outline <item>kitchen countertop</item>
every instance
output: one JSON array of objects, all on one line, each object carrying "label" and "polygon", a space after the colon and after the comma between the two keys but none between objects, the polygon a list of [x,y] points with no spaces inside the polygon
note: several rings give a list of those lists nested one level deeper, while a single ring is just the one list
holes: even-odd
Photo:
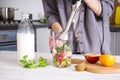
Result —
[{"label": "kitchen countertop", "polygon": [[[44,23],[42,23],[38,21],[33,21],[32,25],[33,23],[33,26],[34,29],[41,28],[48,28],[46,24]],[[120,32],[120,25],[110,24],[110,32]],[[0,25],[0,30],[16,30],[18,27],[18,25],[11,26],[7,25],[9,26],[5,26],[1,27]]]},{"label": "kitchen countertop", "polygon": [[[110,32],[120,32],[120,25],[112,24],[110,24]],[[44,23],[34,22],[33,24],[34,28],[47,28],[47,25]]]},{"label": "kitchen countertop", "polygon": [[[18,24],[14,25],[12,25],[2,26],[0,24],[0,30],[17,30],[18,28]],[[39,21],[34,21],[32,24],[34,29],[39,28],[47,28],[47,25],[45,23],[37,22]]]},{"label": "kitchen countertop", "polygon": [[48,28],[46,24],[44,23],[36,22],[34,22],[32,23],[34,28]]},{"label": "kitchen countertop", "polygon": [[[36,22],[31,23],[33,24],[33,28],[36,30],[38,28],[47,28],[48,29],[47,25],[44,23]],[[110,32],[120,32],[120,25],[110,24]],[[0,25],[0,30],[17,30],[18,26],[19,25],[16,25],[12,26],[5,26],[1,27]]]},{"label": "kitchen countertop", "polygon": [[[0,80],[76,80],[74,79],[79,80],[97,80],[95,79],[100,80],[120,80],[120,73],[110,74],[97,74],[85,71],[80,72],[76,71],[75,72],[74,65],[69,66],[71,67],[63,68],[58,68],[54,66],[53,67],[52,60],[52,55],[50,53],[46,53],[38,52],[36,54],[36,59],[37,59],[41,56],[47,58],[49,60],[50,64],[49,66],[41,68],[32,69],[28,69],[21,67],[23,66],[19,64],[17,60],[17,52],[15,51],[0,51]],[[75,55],[74,53],[73,58],[83,58],[83,56],[81,55]],[[117,56],[117,62],[120,62],[120,56]]]},{"label": "kitchen countertop", "polygon": [[[110,24],[110,32],[120,32],[120,25],[112,24]],[[47,25],[44,23],[34,22],[33,24],[34,28],[47,28]]]}]

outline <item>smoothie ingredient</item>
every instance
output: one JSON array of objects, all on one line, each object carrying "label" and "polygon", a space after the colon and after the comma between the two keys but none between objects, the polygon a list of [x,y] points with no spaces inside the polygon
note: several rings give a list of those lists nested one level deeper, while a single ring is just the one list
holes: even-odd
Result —
[{"label": "smoothie ingredient", "polygon": [[69,45],[70,44],[66,42],[63,46],[59,47],[57,47],[54,49],[53,50],[53,62],[55,66],[62,67],[66,67],[70,65],[71,63],[71,56],[72,54],[71,49]]},{"label": "smoothie ingredient", "polygon": [[84,56],[87,61],[87,62],[91,63],[95,63],[100,60],[99,59],[100,54],[94,53],[87,53],[89,54],[85,54]]},{"label": "smoothie ingredient", "polygon": [[76,65],[75,68],[77,71],[84,71],[86,68],[86,63],[84,62],[81,63]]},{"label": "smoothie ingredient", "polygon": [[34,59],[28,60],[27,59],[28,56],[26,55],[22,57],[24,58],[20,60],[19,60],[21,64],[22,64],[24,68],[34,68],[41,67],[45,67],[49,64],[48,63],[47,59],[46,59],[42,57],[39,58],[37,63],[34,62],[36,61],[32,60]]},{"label": "smoothie ingredient", "polygon": [[116,60],[116,56],[109,54],[104,54],[99,57],[100,63],[104,66],[109,67],[115,64]]}]

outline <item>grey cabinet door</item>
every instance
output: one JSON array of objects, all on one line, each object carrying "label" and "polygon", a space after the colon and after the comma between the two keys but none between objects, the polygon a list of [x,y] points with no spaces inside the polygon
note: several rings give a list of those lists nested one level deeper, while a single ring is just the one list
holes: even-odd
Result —
[{"label": "grey cabinet door", "polygon": [[120,32],[111,32],[111,50],[112,54],[119,55],[120,55]]},{"label": "grey cabinet door", "polygon": [[116,45],[115,49],[116,51],[116,55],[120,55],[120,32],[116,32]]},{"label": "grey cabinet door", "polygon": [[111,32],[111,53],[114,54],[116,53],[116,49],[115,51],[116,45],[115,46],[116,43],[116,32]]},{"label": "grey cabinet door", "polygon": [[49,42],[50,30],[47,28],[37,28],[36,31],[36,50],[37,52],[41,52],[50,53]]}]

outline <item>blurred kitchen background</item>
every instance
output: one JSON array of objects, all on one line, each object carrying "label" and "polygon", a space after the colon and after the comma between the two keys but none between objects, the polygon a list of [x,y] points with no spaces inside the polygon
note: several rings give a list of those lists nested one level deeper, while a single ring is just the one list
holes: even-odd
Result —
[{"label": "blurred kitchen background", "polygon": [[11,8],[18,9],[14,11],[14,20],[10,20],[9,22],[7,21],[0,21],[0,50],[17,50],[16,47],[16,33],[18,25],[21,19],[21,13],[24,12],[29,12],[31,15],[32,13],[33,28],[34,26],[36,39],[35,41],[36,41],[35,43],[36,51],[46,52],[50,52],[48,45],[48,39],[50,31],[49,30],[46,25],[44,19],[43,21],[44,17],[44,13],[43,9],[42,0],[0,0],[0,8]]},{"label": "blurred kitchen background", "polygon": [[15,11],[15,20],[20,20],[21,18],[21,12],[29,12],[33,15],[33,19],[36,20],[37,20],[41,19],[44,15],[43,7],[42,2],[42,0],[0,0],[0,7],[12,7],[16,9],[19,9]]},{"label": "blurred kitchen background", "polygon": [[[12,21],[7,22],[9,21],[0,21],[0,50],[16,50],[16,33],[18,25],[18,24],[21,18],[21,12],[30,12],[28,13],[32,14],[32,18],[33,24],[32,22],[35,32],[36,40],[35,40],[36,42],[35,43],[36,51],[45,52],[50,52],[48,45],[48,39],[50,32],[50,30],[48,29],[46,24],[44,20],[44,13],[43,9],[42,0],[0,0],[0,7],[6,7],[10,8],[11,7],[15,9],[18,9],[14,11],[14,20],[11,22]],[[110,19],[110,23],[111,39],[112,39],[111,44],[111,49],[113,54],[117,54],[118,56],[120,53],[120,0],[114,0],[114,4],[115,8],[112,15],[111,15]],[[10,23],[15,23],[15,25],[10,25],[12,24]]]}]

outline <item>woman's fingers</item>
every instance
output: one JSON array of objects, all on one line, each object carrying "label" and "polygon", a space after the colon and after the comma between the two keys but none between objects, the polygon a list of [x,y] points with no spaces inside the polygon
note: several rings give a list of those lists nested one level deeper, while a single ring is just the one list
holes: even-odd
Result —
[{"label": "woman's fingers", "polygon": [[52,47],[53,45],[53,37],[51,36],[49,36],[49,47]]}]

